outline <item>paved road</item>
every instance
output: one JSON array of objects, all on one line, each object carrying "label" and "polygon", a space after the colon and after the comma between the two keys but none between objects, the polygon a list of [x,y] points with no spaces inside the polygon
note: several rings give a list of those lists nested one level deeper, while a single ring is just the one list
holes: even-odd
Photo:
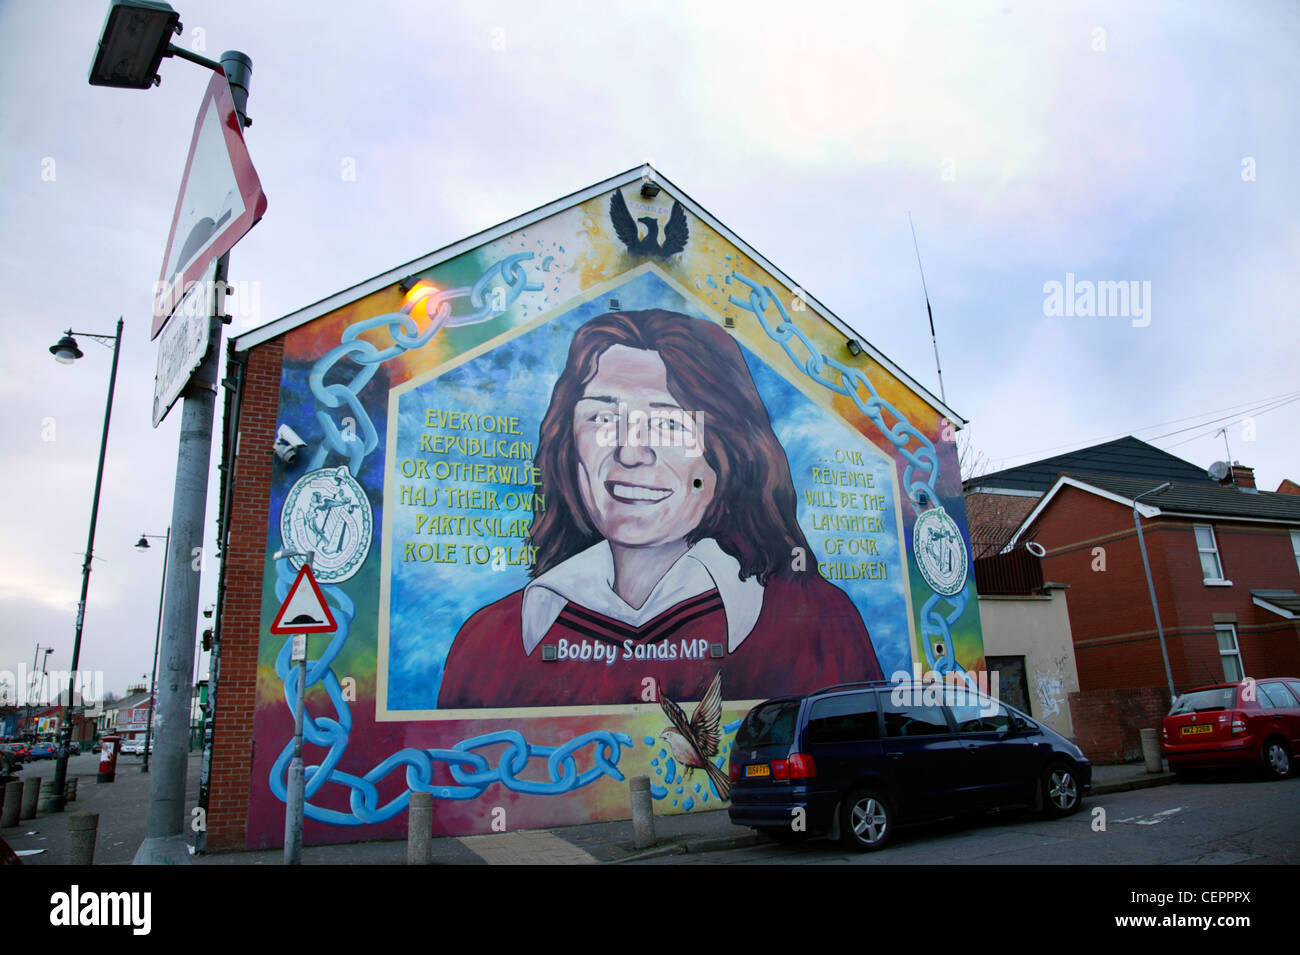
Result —
[{"label": "paved road", "polygon": [[1300,777],[1277,783],[1234,778],[1169,786],[1089,798],[1079,813],[1062,820],[1048,820],[1024,811],[990,814],[970,822],[951,820],[900,830],[894,846],[880,852],[859,854],[823,839],[795,845],[767,845],[699,856],[687,854],[648,860],[643,864],[843,864],[866,865],[927,864],[1213,865],[1218,864],[1298,864],[1300,855]]},{"label": "paved road", "polygon": [[[95,864],[129,864],[145,837],[150,775],[141,772],[142,758],[137,756],[119,756],[115,782],[97,784],[99,756],[90,752],[68,758],[68,778],[78,778],[77,801],[67,804],[66,812],[39,816],[2,831],[4,838],[14,850],[44,850],[24,857],[23,862],[29,865],[66,864],[66,833],[68,816],[75,812],[98,812],[100,816],[94,858]],[[193,753],[187,765],[187,807],[197,805],[200,754]],[[39,760],[27,763],[18,775],[20,779],[54,776],[55,760]]]}]

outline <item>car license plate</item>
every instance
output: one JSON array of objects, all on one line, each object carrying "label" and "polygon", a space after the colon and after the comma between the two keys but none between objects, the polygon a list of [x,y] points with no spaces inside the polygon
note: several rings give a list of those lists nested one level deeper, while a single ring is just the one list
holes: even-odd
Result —
[{"label": "car license plate", "polygon": [[770,776],[770,768],[768,764],[751,764],[746,767],[745,772],[746,777],[750,778],[757,777],[766,777]]},{"label": "car license plate", "polygon": [[1189,725],[1181,728],[1182,735],[1186,736],[1209,733],[1213,733],[1213,726],[1209,724],[1201,724],[1199,725]]}]

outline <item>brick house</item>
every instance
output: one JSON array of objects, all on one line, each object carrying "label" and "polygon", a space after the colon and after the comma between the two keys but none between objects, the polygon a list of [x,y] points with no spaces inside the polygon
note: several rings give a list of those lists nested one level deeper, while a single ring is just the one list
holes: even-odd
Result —
[{"label": "brick house", "polygon": [[1086,753],[1101,762],[1135,758],[1140,751],[1138,729],[1157,725],[1169,706],[1168,682],[1134,522],[1136,496],[1174,686],[1178,692],[1193,686],[1256,676],[1300,675],[1300,500],[1296,495],[1257,491],[1251,469],[1235,466],[1228,484],[1174,481],[1160,493],[1146,493],[1165,482],[1152,478],[1062,474],[1026,517],[1010,542],[1033,540],[1044,549],[1044,576],[1069,585],[1069,615],[1080,689],[1070,700],[1077,735]]}]

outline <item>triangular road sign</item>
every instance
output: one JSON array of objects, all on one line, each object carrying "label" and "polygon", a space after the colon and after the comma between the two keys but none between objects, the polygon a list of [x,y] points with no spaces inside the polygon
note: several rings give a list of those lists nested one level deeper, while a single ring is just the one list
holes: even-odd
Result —
[{"label": "triangular road sign", "polygon": [[271,634],[280,635],[307,633],[332,633],[337,631],[338,627],[308,564],[303,564],[287,596],[270,628]]},{"label": "triangular road sign", "polygon": [[151,338],[155,339],[191,284],[201,279],[207,266],[231,248],[264,214],[268,203],[248,153],[225,73],[215,72],[200,107],[169,234],[157,290]]}]

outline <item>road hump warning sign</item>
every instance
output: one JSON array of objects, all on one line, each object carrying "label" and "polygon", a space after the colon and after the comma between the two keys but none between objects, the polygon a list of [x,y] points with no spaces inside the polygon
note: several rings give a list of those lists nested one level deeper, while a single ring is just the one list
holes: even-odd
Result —
[{"label": "road hump warning sign", "polygon": [[306,633],[334,633],[338,627],[311,570],[310,565],[304,563],[269,629],[272,634],[283,635]]}]

